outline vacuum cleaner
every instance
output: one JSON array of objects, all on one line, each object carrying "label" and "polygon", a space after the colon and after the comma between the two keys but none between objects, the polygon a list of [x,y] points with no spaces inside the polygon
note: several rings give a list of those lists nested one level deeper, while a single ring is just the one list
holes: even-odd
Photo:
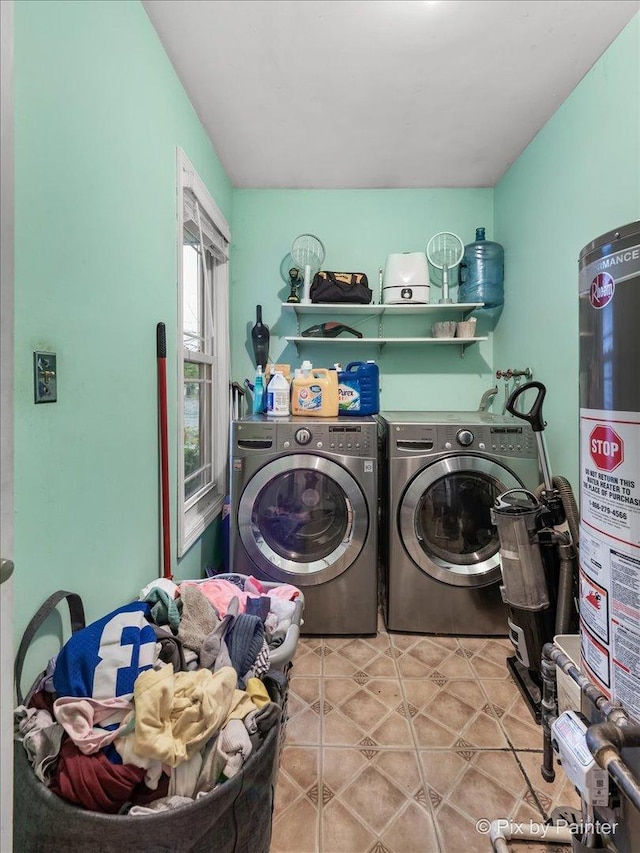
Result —
[{"label": "vacuum cleaner", "polygon": [[337,337],[344,332],[352,335],[358,338],[362,338],[363,334],[355,329],[340,322],[330,321],[312,326],[300,333],[304,337],[312,337],[333,338]]},{"label": "vacuum cleaner", "polygon": [[[547,390],[541,382],[533,381],[516,388],[509,397],[506,408],[509,413],[530,423],[535,436],[544,484],[534,493],[524,489],[511,489],[497,497],[491,516],[499,534],[502,577],[501,593],[508,608],[509,635],[516,654],[506,660],[508,668],[536,722],[541,722],[542,681],[541,664],[543,646],[557,634],[578,632],[578,586],[577,565],[579,524],[577,507],[570,484],[564,477],[552,477],[543,433],[545,425],[542,415],[542,405]],[[536,397],[529,412],[525,413],[516,408],[517,399],[529,390],[536,390]]]}]

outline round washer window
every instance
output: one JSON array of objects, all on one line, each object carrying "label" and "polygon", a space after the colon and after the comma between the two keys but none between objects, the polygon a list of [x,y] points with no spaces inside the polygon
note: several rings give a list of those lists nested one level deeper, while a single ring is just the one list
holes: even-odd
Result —
[{"label": "round washer window", "polygon": [[499,537],[489,514],[497,496],[504,490],[493,478],[479,472],[456,472],[441,478],[427,488],[418,502],[415,514],[416,535],[424,553],[460,565],[469,565],[484,561],[495,554],[499,548]]},{"label": "round washer window", "polygon": [[296,562],[308,562],[322,559],[334,552],[337,547],[349,539],[352,531],[352,508],[342,488],[330,477],[318,471],[301,469],[275,476],[260,492],[252,509],[252,524],[256,538],[261,536],[269,547],[282,558]]}]

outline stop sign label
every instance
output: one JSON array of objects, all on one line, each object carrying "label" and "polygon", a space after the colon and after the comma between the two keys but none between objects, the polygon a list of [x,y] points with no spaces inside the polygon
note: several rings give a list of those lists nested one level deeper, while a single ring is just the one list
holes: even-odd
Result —
[{"label": "stop sign label", "polygon": [[622,463],[624,458],[624,445],[623,441],[617,433],[610,426],[604,425],[597,425],[592,431],[589,438],[589,446],[590,454],[597,468],[604,471],[612,471]]}]

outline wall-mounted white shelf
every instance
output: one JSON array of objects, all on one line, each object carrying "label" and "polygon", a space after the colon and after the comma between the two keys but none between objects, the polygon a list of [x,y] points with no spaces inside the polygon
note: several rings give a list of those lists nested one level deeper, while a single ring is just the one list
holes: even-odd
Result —
[{"label": "wall-mounted white shelf", "polygon": [[[348,345],[373,345],[381,349],[388,344],[419,345],[459,345],[462,358],[467,347],[480,341],[486,341],[488,337],[458,338],[439,338],[423,336],[416,337],[390,336],[383,333],[382,322],[384,316],[394,316],[415,317],[420,315],[455,316],[464,319],[475,310],[484,307],[484,303],[447,303],[385,305],[386,304],[316,304],[282,303],[283,313],[296,314],[297,335],[284,337],[286,341],[294,344],[299,355],[302,347],[317,344]],[[308,315],[330,315],[336,318],[355,315],[365,320],[370,317],[378,317],[378,335],[359,338],[346,334],[334,338],[301,336],[300,318]]]},{"label": "wall-mounted white shelf", "polygon": [[487,336],[468,338],[400,337],[365,337],[359,338],[346,334],[334,338],[305,336],[285,336],[286,341],[295,345],[299,355],[301,346],[330,344],[334,346],[343,344],[348,346],[359,345],[372,345],[382,349],[386,344],[443,345],[459,345],[462,357],[465,349],[474,343],[488,340]]},{"label": "wall-mounted white shelf", "polygon": [[398,315],[413,316],[423,314],[443,314],[452,313],[466,315],[479,308],[484,307],[484,303],[457,303],[441,304],[437,303],[409,305],[405,304],[391,305],[369,304],[316,304],[282,303],[282,309],[296,314],[296,316],[333,313],[344,315]]}]

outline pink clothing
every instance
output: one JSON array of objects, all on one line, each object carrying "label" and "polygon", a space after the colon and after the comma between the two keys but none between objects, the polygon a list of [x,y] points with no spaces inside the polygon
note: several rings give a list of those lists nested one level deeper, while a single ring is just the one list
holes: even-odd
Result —
[{"label": "pink clothing", "polygon": [[270,589],[265,589],[262,583],[254,577],[250,577],[247,582],[250,591],[243,591],[233,583],[223,578],[213,578],[202,581],[184,581],[182,585],[196,585],[214,607],[221,620],[226,615],[232,598],[239,598],[239,612],[245,612],[247,599],[265,596],[283,598],[287,600],[293,600],[300,595],[300,591],[292,585],[283,585]]},{"label": "pink clothing", "polygon": [[245,587],[249,593],[255,591],[258,595],[272,597],[276,597],[294,601],[301,595],[300,590],[294,586],[287,584],[283,584],[273,588],[265,588],[263,584],[254,576],[250,576],[247,581]]},{"label": "pink clothing", "polygon": [[198,588],[215,608],[221,620],[226,614],[232,598],[238,598],[240,607],[239,611],[244,613],[246,606],[247,594],[241,590],[234,584],[224,579],[211,578],[200,582],[196,581],[186,581],[180,586],[196,585]]},{"label": "pink clothing", "polygon": [[[53,707],[54,715],[81,753],[88,755],[95,753],[123,734],[127,724],[123,719],[134,707],[132,702],[122,697],[100,700],[89,698],[61,697],[55,701]],[[117,724],[117,728],[110,730],[98,727],[100,723]]]}]

